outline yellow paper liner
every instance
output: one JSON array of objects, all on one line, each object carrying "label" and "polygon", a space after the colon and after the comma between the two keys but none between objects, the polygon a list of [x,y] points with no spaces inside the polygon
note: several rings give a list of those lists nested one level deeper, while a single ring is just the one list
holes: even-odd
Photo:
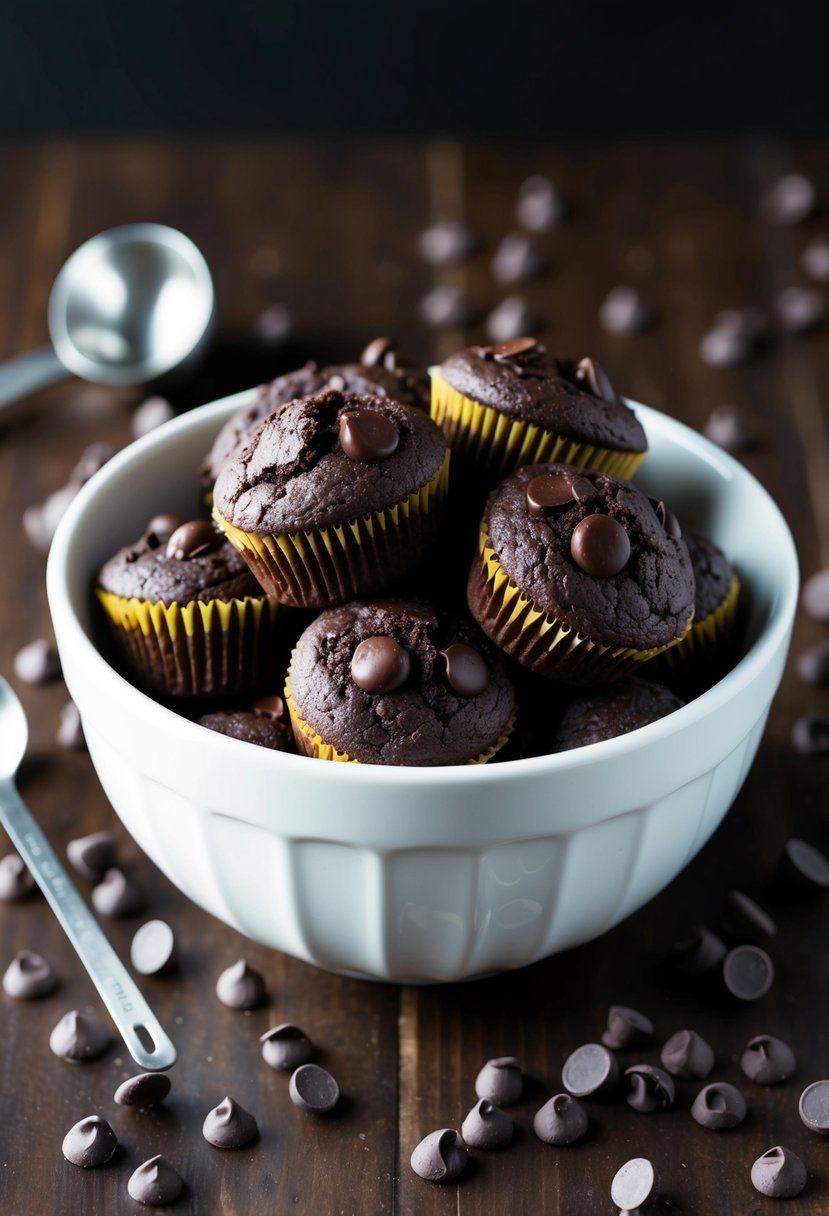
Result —
[{"label": "yellow paper liner", "polygon": [[262,685],[272,671],[276,633],[273,626],[281,606],[271,597],[247,597],[243,599],[161,603],[120,596],[96,589],[120,652],[143,684],[166,696],[198,696],[248,692]]},{"label": "yellow paper liner", "polygon": [[705,617],[694,621],[690,630],[678,644],[655,658],[647,673],[657,679],[663,678],[667,681],[684,670],[695,677],[694,684],[704,684],[714,668],[709,668],[709,662],[719,657],[730,641],[736,624],[737,605],[741,588],[740,581],[735,573],[722,602]]},{"label": "yellow paper liner", "polygon": [[[334,745],[326,742],[300,714],[292,695],[290,674],[287,675],[284,690],[284,698],[288,709],[296,743],[299,751],[303,754],[312,758],[347,763],[362,763],[343,752],[338,751]],[[515,721],[514,711],[504,731],[495,744],[478,755],[465,762],[470,765],[487,763],[506,743],[513,729]]]},{"label": "yellow paper liner", "polygon": [[437,373],[432,373],[430,415],[443,429],[455,458],[476,466],[490,483],[498,482],[519,466],[540,463],[563,463],[630,479],[643,460],[646,452],[631,452],[607,448],[562,436],[527,421],[510,417],[494,408],[475,401],[457,391]]},{"label": "yellow paper liner", "polygon": [[265,591],[281,602],[295,607],[327,607],[382,591],[411,572],[435,538],[447,490],[450,453],[447,448],[442,464],[431,480],[399,502],[356,519],[314,531],[259,536],[236,528],[214,508],[212,516],[231,543],[240,551]]},{"label": "yellow paper liner", "polygon": [[488,536],[485,523],[480,532],[478,555],[472,567],[468,585],[469,606],[482,628],[499,647],[523,665],[544,676],[569,684],[590,685],[620,679],[639,669],[644,663],[679,643],[691,628],[690,620],[683,635],[662,646],[642,650],[599,643],[548,614],[514,584],[499,562]]}]

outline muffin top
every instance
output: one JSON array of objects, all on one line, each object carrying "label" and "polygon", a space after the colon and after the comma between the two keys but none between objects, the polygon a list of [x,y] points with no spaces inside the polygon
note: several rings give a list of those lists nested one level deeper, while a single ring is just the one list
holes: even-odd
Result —
[{"label": "muffin top", "polygon": [[420,602],[396,600],[354,602],[322,613],[301,635],[291,661],[291,692],[299,714],[323,740],[359,762],[392,765],[434,765],[467,763],[498,742],[507,730],[514,711],[514,693],[503,659],[470,621],[451,618]]},{"label": "muffin top", "polygon": [[722,551],[710,540],[697,534],[684,534],[690,556],[695,579],[695,622],[701,622],[724,601],[728,593],[734,574],[733,569]]},{"label": "muffin top", "polygon": [[295,751],[293,738],[283,700],[279,695],[257,699],[248,709],[218,711],[206,714],[199,718],[199,724],[218,733],[273,750],[284,751]]},{"label": "muffin top", "polygon": [[387,398],[330,390],[290,402],[262,422],[242,452],[224,465],[214,488],[214,504],[222,517],[241,531],[262,535],[315,530],[350,521],[398,502],[430,481],[441,468],[447,449],[443,433],[424,411]]},{"label": "muffin top", "polygon": [[641,679],[628,679],[604,688],[596,689],[571,701],[554,733],[549,750],[553,752],[566,751],[628,733],[657,720],[681,708],[684,702],[664,686]]},{"label": "muffin top", "polygon": [[491,500],[486,527],[495,556],[509,577],[544,613],[598,643],[640,650],[663,646],[684,635],[693,614],[695,586],[690,558],[674,516],[660,503],[655,503],[629,482],[600,472],[578,470],[562,464],[523,466],[504,481]]},{"label": "muffin top", "polygon": [[200,469],[203,488],[210,491],[224,463],[238,454],[259,424],[281,406],[294,399],[314,394],[331,387],[344,391],[388,397],[416,407],[429,408],[429,381],[425,371],[414,364],[402,353],[392,339],[382,337],[373,340],[363,351],[357,363],[320,367],[315,361],[261,386],[254,401],[231,416],[219,432]]},{"label": "muffin top", "polygon": [[149,522],[143,534],[134,544],[124,547],[104,564],[98,574],[98,585],[104,591],[122,597],[166,604],[261,597],[263,593],[242,557],[208,521],[198,520],[186,522],[171,514],[159,514]]},{"label": "muffin top", "polygon": [[440,366],[440,376],[453,388],[465,396],[511,417],[529,422],[568,438],[622,451],[641,452],[647,450],[647,440],[643,429],[632,410],[620,400],[600,366],[593,359],[570,360],[549,355],[544,346],[529,337],[491,346],[472,346],[451,356]]}]

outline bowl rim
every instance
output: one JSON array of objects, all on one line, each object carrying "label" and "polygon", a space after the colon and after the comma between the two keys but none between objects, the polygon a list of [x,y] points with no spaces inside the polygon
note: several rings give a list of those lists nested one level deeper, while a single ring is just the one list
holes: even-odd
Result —
[{"label": "bowl rim", "polygon": [[610,760],[616,755],[649,748],[678,731],[690,727],[740,695],[787,642],[799,597],[799,572],[795,544],[785,518],[769,492],[747,468],[691,427],[652,407],[625,399],[641,418],[648,434],[668,431],[686,450],[716,468],[726,480],[747,480],[777,519],[782,545],[777,554],[783,578],[778,581],[768,620],[748,650],[729,672],[704,693],[667,716],[627,734],[558,753],[507,760],[489,765],[393,766],[318,762],[311,770],[308,757],[258,748],[203,727],[155,700],[124,677],[100,653],[75,612],[69,590],[69,562],[78,528],[101,488],[115,480],[137,460],[191,427],[215,419],[217,427],[236,410],[252,400],[257,390],[253,387],[195,408],[171,420],[119,451],[82,487],[61,520],[51,546],[47,566],[47,589],[51,615],[62,620],[59,632],[80,655],[76,665],[92,664],[90,671],[139,718],[163,725],[168,739],[178,738],[189,747],[228,749],[226,755],[276,774],[285,769],[325,782],[366,781],[378,786],[414,782],[425,787],[466,786],[550,775]]}]

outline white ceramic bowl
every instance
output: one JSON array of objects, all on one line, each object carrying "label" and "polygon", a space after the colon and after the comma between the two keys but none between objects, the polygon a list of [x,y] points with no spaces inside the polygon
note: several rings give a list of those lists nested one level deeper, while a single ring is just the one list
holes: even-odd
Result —
[{"label": "white ceramic bowl", "polygon": [[749,606],[745,655],[722,681],[677,713],[628,735],[567,753],[481,766],[422,768],[345,765],[274,753],[213,733],[157,704],[119,675],[97,651],[91,631],[91,581],[101,562],[137,534],[160,508],[191,516],[197,507],[196,467],[222,422],[253,394],[243,393],[181,416],[123,450],[84,487],[61,523],[48,560],[48,595],[66,683],[80,710],[89,750],[103,787],[127,828],[150,857],[188,897],[251,937],[330,970],[401,981],[447,981],[519,967],[600,935],[661,891],[707,841],[739,791],[757,749],[787,653],[799,587],[796,554],[788,528],[770,496],[743,467],[687,427],[649,408],[637,406],[651,449],[636,481],[648,492],[666,498],[683,523],[713,537],[738,566]]}]

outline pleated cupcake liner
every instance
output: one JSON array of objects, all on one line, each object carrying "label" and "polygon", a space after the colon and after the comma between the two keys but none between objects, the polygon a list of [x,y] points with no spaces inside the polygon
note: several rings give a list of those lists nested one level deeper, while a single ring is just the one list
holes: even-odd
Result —
[{"label": "pleated cupcake liner", "polygon": [[442,427],[455,459],[475,468],[479,476],[491,485],[500,481],[520,466],[541,463],[563,463],[630,479],[644,459],[646,452],[630,452],[607,448],[562,436],[527,421],[512,418],[490,406],[479,403],[455,390],[438,373],[432,373],[430,414],[434,421]]},{"label": "pleated cupcake liner", "polygon": [[694,686],[702,684],[715,669],[719,660],[733,638],[737,620],[737,608],[741,587],[738,577],[734,575],[724,598],[718,606],[703,618],[694,620],[690,630],[680,642],[653,660],[646,673],[648,677],[670,683],[678,676],[686,674],[693,677]]},{"label": "pleated cupcake liner", "polygon": [[119,651],[145,687],[168,697],[214,696],[252,692],[274,675],[276,660],[276,621],[281,606],[270,596],[166,604],[119,596],[97,589],[97,593]]},{"label": "pleated cupcake liner", "polygon": [[232,544],[240,551],[263,589],[280,602],[295,607],[329,607],[381,592],[411,573],[436,538],[448,484],[450,453],[447,449],[443,462],[432,479],[397,503],[348,522],[313,531],[258,536],[234,527],[214,508],[212,516]]}]

